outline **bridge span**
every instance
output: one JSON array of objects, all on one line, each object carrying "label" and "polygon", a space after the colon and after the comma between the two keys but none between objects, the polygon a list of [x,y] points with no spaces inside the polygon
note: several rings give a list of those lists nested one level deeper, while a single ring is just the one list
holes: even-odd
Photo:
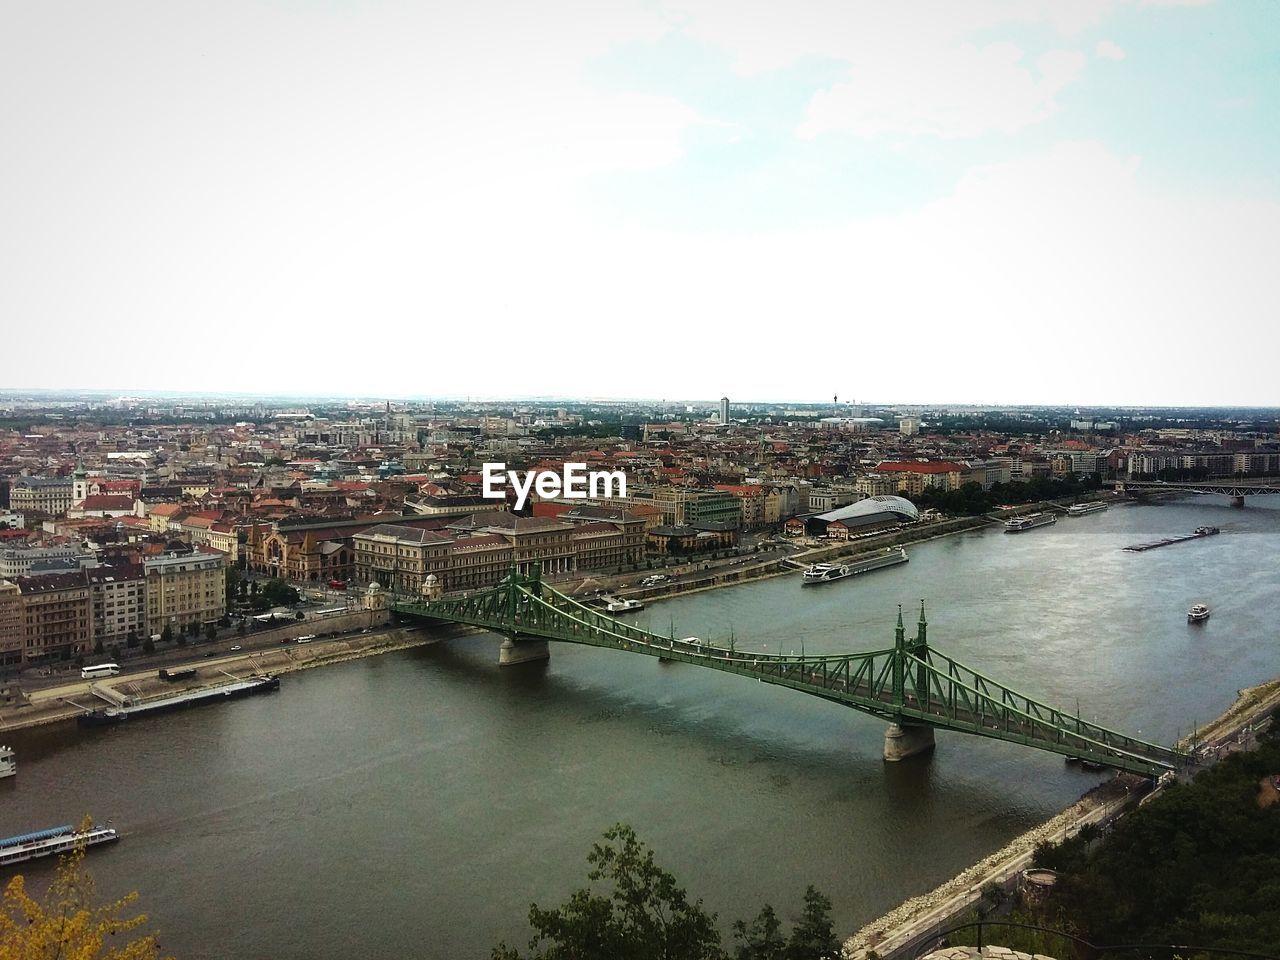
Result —
[{"label": "bridge span", "polygon": [[1115,484],[1115,492],[1140,496],[1145,493],[1168,491],[1176,491],[1200,494],[1215,494],[1230,497],[1234,507],[1243,507],[1246,496],[1280,494],[1280,478],[1270,478],[1240,479],[1220,478],[1195,481],[1150,481],[1118,480]]},{"label": "bridge span", "polygon": [[923,601],[914,637],[908,639],[899,607],[894,646],[869,652],[816,656],[788,656],[739,651],[689,638],[663,637],[592,610],[543,583],[536,567],[529,575],[513,571],[495,587],[458,597],[425,596],[417,600],[392,602],[392,610],[402,618],[473,625],[503,635],[499,662],[509,664],[549,658],[548,641],[570,642],[619,650],[713,669],[800,691],[887,720],[884,757],[892,762],[934,748],[934,729],[950,730],[1015,743],[1141,775],[1154,776],[1183,767],[1191,759],[1176,749],[1149,743],[1073,716],[1012,690],[930,647]]}]

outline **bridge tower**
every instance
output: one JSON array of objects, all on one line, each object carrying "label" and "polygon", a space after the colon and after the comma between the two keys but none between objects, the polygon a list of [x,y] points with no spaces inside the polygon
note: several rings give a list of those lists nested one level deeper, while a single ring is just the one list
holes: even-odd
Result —
[{"label": "bridge tower", "polygon": [[[910,642],[906,641],[901,605],[896,628],[893,673],[893,703],[901,709],[910,701],[924,707],[929,699],[928,672],[925,666],[927,651],[927,623],[923,600],[916,635]],[[895,762],[933,749],[935,745],[934,729],[930,725],[906,722],[900,715],[898,720],[890,725],[886,732],[884,744],[884,761]],[[913,691],[912,695],[907,692],[908,684]]]},{"label": "bridge tower", "polygon": [[[550,653],[547,639],[538,637],[522,636],[517,629],[506,634],[500,646],[499,665],[505,666],[523,663],[549,660]],[[535,561],[530,564],[529,573],[522,577],[514,566],[505,581],[507,587],[506,606],[507,620],[518,625],[522,616],[521,603],[522,593],[518,588],[521,583],[535,596],[542,596],[541,565]]]}]

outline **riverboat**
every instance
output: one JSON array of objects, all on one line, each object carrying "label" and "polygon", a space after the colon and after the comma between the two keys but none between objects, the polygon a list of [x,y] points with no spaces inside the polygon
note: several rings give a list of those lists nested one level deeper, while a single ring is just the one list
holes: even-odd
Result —
[{"label": "riverboat", "polygon": [[623,613],[640,610],[644,608],[643,602],[635,599],[615,599],[608,602],[605,610],[609,613]]},{"label": "riverboat", "polygon": [[17,771],[17,766],[14,752],[11,747],[4,745],[0,745],[0,779],[15,776]]},{"label": "riverboat", "polygon": [[70,825],[66,825],[19,835],[0,840],[0,867],[42,857],[65,853],[79,846],[87,847],[119,840],[118,832],[108,822],[107,826],[93,826],[83,832]]},{"label": "riverboat", "polygon": [[1206,621],[1210,616],[1210,608],[1205,603],[1196,603],[1189,608],[1187,615],[1187,619],[1188,623],[1194,623]]},{"label": "riverboat", "polygon": [[1072,505],[1067,508],[1067,514],[1073,517],[1084,516],[1090,514],[1107,510],[1109,506],[1106,502],[1091,502],[1093,503],[1076,504]]},{"label": "riverboat", "polygon": [[1005,533],[1012,533],[1022,532],[1037,527],[1057,523],[1057,514],[1045,513],[1032,513],[1022,516],[1013,518],[1005,522]]},{"label": "riverboat", "polygon": [[802,576],[802,584],[809,585],[824,583],[906,562],[910,560],[904,548],[888,548],[882,553],[843,564],[825,563],[815,563],[805,569]]},{"label": "riverboat", "polygon": [[213,687],[196,689],[161,698],[88,712],[80,715],[77,720],[82,726],[97,726],[116,724],[137,716],[155,714],[210,702],[278,690],[281,681],[275,675],[264,675]]}]

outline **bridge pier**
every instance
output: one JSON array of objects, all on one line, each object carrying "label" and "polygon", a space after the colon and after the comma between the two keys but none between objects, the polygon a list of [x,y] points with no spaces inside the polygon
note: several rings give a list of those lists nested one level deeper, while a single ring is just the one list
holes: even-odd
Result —
[{"label": "bridge pier", "polygon": [[506,636],[500,645],[499,664],[503,666],[535,661],[548,660],[550,655],[548,641],[542,638]]},{"label": "bridge pier", "polygon": [[1243,508],[1245,504],[1245,500],[1243,496],[1233,496],[1230,500],[1230,506],[1234,508]]},{"label": "bridge pier", "polygon": [[896,762],[934,749],[935,745],[934,729],[930,726],[922,725],[891,723],[886,731],[884,743],[884,761],[889,762]]}]

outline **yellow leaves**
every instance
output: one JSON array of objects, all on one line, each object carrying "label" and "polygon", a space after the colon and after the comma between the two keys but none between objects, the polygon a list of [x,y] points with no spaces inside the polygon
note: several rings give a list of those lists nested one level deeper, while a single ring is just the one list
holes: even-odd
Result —
[{"label": "yellow leaves", "polygon": [[[31,896],[21,875],[15,876],[6,886],[0,911],[0,960],[160,960],[159,946],[152,934],[122,943],[123,937],[147,922],[145,915],[123,916],[137,900],[136,892],[111,903],[95,905],[93,880],[83,866],[84,848],[80,847],[61,859],[54,879],[42,900]],[[82,830],[92,825],[87,818]]]}]

